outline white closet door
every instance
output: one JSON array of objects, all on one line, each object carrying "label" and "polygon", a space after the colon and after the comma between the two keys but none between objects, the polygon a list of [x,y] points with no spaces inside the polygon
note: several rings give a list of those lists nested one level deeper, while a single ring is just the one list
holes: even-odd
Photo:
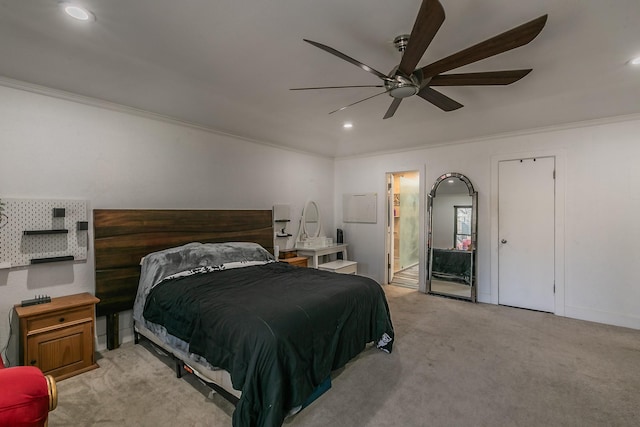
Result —
[{"label": "white closet door", "polygon": [[503,161],[499,162],[499,202],[498,210],[499,242],[498,246],[499,292],[498,298],[499,304],[550,312],[554,312],[555,306],[554,284],[555,276],[554,260],[555,210],[555,181],[554,177],[555,161],[553,157]]}]

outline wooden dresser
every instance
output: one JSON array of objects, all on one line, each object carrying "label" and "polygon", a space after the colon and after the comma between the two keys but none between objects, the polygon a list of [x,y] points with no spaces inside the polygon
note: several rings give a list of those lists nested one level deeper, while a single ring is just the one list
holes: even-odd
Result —
[{"label": "wooden dresser", "polygon": [[51,302],[23,307],[19,304],[14,307],[19,320],[20,338],[19,348],[21,364],[35,366],[41,369],[45,375],[50,374],[58,381],[98,367],[95,361],[94,339],[95,331],[95,305],[101,300],[88,293],[83,293],[61,297],[52,298]]}]

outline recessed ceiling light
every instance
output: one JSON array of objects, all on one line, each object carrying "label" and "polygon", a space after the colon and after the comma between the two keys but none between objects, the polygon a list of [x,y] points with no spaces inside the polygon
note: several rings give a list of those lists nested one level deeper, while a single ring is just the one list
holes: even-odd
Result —
[{"label": "recessed ceiling light", "polygon": [[65,12],[70,16],[78,20],[85,21],[90,21],[95,20],[95,16],[91,12],[84,8],[79,6],[68,3],[63,3],[62,6]]},{"label": "recessed ceiling light", "polygon": [[640,57],[635,57],[637,58],[634,58],[629,62],[633,65],[640,65]]},{"label": "recessed ceiling light", "polygon": [[343,124],[343,128],[348,129],[349,129],[353,128],[353,124],[349,122],[347,122]]}]

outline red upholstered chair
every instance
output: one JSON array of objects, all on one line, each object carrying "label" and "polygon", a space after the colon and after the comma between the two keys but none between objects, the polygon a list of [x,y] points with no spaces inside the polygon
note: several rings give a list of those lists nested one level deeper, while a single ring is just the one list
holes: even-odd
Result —
[{"label": "red upholstered chair", "polygon": [[0,357],[0,426],[47,426],[48,412],[54,409],[57,405],[57,393],[55,381],[50,375],[45,376],[37,367],[25,366],[11,367],[5,368]]}]

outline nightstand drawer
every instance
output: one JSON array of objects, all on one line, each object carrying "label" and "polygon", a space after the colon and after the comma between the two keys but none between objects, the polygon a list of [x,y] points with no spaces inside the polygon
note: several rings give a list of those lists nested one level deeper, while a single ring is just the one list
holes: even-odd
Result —
[{"label": "nightstand drawer", "polygon": [[80,321],[91,321],[93,318],[94,306],[88,306],[61,312],[57,312],[46,314],[27,319],[27,327],[30,333],[36,333],[42,329],[55,327]]},{"label": "nightstand drawer", "polygon": [[291,265],[293,265],[301,267],[307,267],[308,258],[306,257],[293,257],[291,258],[281,259],[278,261],[288,263]]}]

